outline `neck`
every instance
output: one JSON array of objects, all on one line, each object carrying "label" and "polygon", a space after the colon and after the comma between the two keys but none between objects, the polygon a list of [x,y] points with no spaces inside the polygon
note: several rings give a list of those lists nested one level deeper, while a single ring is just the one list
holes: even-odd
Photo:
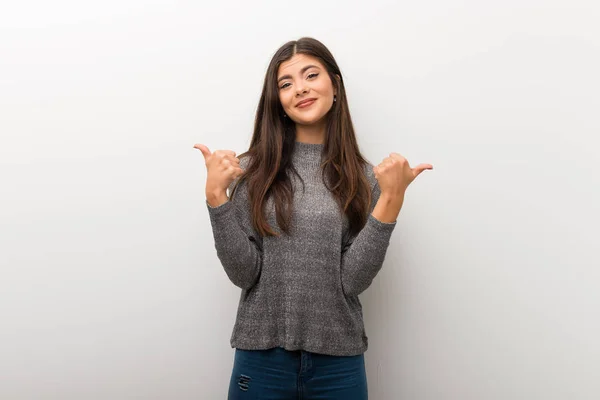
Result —
[{"label": "neck", "polygon": [[296,141],[299,142],[313,144],[323,144],[325,139],[326,125],[326,121],[324,117],[322,120],[314,124],[308,125],[304,125],[296,124]]}]

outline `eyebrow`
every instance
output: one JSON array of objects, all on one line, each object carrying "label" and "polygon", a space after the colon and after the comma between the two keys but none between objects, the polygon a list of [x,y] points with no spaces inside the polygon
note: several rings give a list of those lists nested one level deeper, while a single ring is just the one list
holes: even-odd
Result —
[{"label": "eyebrow", "polygon": [[[314,67],[315,68],[319,68],[318,66],[314,65],[308,65],[304,67],[303,67],[300,72],[302,74],[309,69]],[[277,82],[279,83],[282,80],[286,79],[290,79],[293,77],[290,75],[284,75],[279,78]]]}]

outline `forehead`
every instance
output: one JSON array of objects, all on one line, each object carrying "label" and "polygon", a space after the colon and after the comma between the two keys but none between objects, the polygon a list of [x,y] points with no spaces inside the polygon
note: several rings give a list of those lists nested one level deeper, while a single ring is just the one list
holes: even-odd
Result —
[{"label": "forehead", "polygon": [[295,54],[291,59],[284,62],[280,64],[278,71],[278,77],[285,74],[289,74],[294,75],[296,71],[298,71],[306,65],[314,65],[320,68],[324,68],[321,62],[316,58],[309,55],[303,54]]}]

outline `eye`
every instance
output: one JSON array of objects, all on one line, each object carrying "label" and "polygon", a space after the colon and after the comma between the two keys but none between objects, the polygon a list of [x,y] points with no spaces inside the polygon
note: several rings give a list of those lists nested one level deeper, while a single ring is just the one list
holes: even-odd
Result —
[{"label": "eye", "polygon": [[[308,75],[307,78],[315,77],[315,78],[320,74],[318,73],[312,73]],[[291,83],[287,82],[281,86],[280,85],[280,89],[284,89]]]}]

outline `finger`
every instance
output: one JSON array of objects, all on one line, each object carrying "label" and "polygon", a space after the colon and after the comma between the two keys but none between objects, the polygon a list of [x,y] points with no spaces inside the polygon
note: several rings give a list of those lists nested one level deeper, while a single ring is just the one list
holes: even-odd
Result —
[{"label": "finger", "polygon": [[405,158],[401,155],[397,153],[390,153],[389,158],[397,160],[405,160]]},{"label": "finger", "polygon": [[433,167],[431,164],[419,164],[419,165],[413,168],[412,169],[414,176],[416,177],[425,170],[428,169],[430,170],[434,168]]},{"label": "finger", "polygon": [[397,153],[392,153],[392,155],[390,158],[392,162],[392,163],[396,163],[401,165],[405,167],[411,168],[409,163],[407,159]]},{"label": "finger", "polygon": [[229,166],[227,169],[227,170],[231,175],[234,179],[236,179],[241,175],[242,175],[244,171],[241,168],[233,166]]},{"label": "finger", "polygon": [[379,169],[380,168],[391,163],[392,161],[389,157],[385,157],[378,165]]},{"label": "finger", "polygon": [[206,162],[208,159],[211,155],[211,153],[207,146],[206,146],[202,144],[198,144],[194,145],[194,148],[199,149],[202,153],[205,160]]},{"label": "finger", "polygon": [[227,158],[220,160],[220,164],[224,170],[226,170],[232,167],[237,169],[241,168],[240,167],[239,163],[234,160]]},{"label": "finger", "polygon": [[236,157],[231,155],[225,155],[224,159],[229,160],[232,164],[236,164],[239,165],[240,159]]},{"label": "finger", "polygon": [[382,164],[389,165],[400,164],[404,165],[408,165],[408,161],[405,158],[400,155],[396,153],[391,153],[390,156],[385,158],[382,162]]},{"label": "finger", "polygon": [[423,163],[418,165],[413,169],[423,169],[421,170],[429,169],[433,169],[433,166],[431,164],[427,164]]},{"label": "finger", "polygon": [[234,151],[230,150],[218,150],[214,152],[222,155],[226,155],[235,157],[236,155],[236,153]]},{"label": "finger", "polygon": [[394,166],[394,162],[392,161],[387,161],[389,162],[384,162],[379,165],[379,173],[381,174],[386,172],[395,168]]},{"label": "finger", "polygon": [[244,170],[240,168],[237,168],[236,178],[240,177],[244,172]]}]

